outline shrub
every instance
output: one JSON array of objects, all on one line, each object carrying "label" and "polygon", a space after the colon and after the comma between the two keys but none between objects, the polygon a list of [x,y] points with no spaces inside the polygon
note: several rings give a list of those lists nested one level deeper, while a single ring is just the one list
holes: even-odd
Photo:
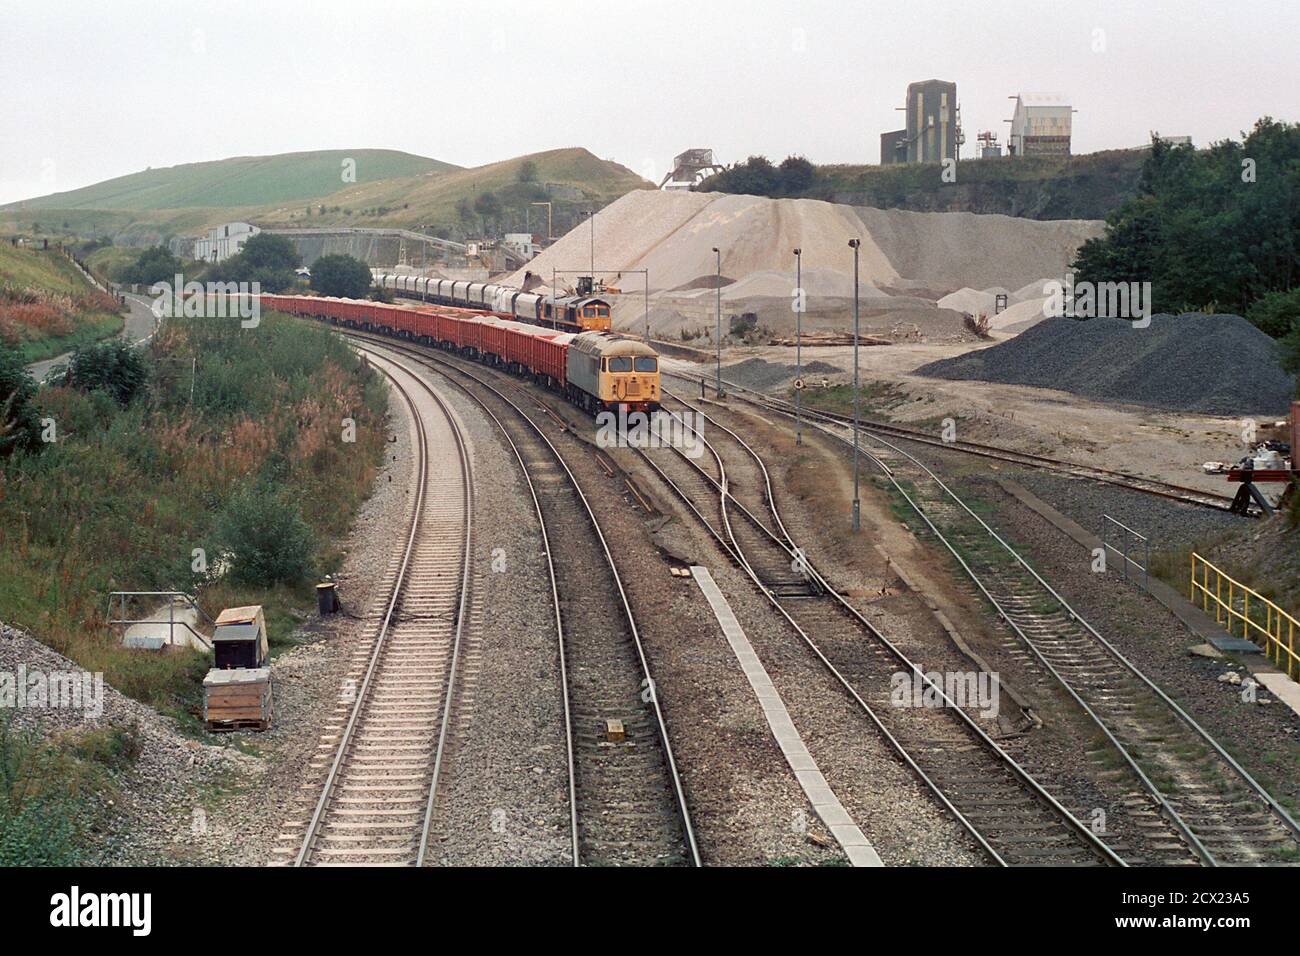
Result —
[{"label": "shrub", "polygon": [[40,444],[40,423],[33,401],[36,392],[36,385],[28,373],[19,353],[0,344],[0,456],[17,450],[38,448]]},{"label": "shrub", "polygon": [[145,388],[147,381],[147,369],[138,351],[120,340],[112,340],[84,346],[73,353],[69,363],[69,380],[72,387],[85,391],[103,390],[122,406],[126,406]]},{"label": "shrub", "polygon": [[295,584],[305,580],[311,572],[316,545],[314,533],[303,517],[296,503],[286,494],[265,483],[261,483],[232,497],[217,519],[216,538],[230,562],[230,576],[235,582],[254,586],[269,586],[279,583]]},{"label": "shrub", "polygon": [[1293,329],[1300,328],[1300,286],[1287,292],[1276,291],[1265,294],[1255,301],[1247,312],[1245,317],[1258,328],[1275,338],[1283,338]]}]

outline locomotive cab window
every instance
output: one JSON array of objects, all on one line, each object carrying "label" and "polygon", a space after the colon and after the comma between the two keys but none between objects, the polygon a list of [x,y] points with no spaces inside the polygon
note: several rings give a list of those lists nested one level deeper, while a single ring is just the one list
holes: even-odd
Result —
[{"label": "locomotive cab window", "polygon": [[616,357],[608,360],[609,371],[614,372],[628,372],[632,371],[632,359],[625,357]]},{"label": "locomotive cab window", "polygon": [[657,359],[653,357],[637,357],[635,360],[635,369],[639,372],[655,372],[657,369]]}]

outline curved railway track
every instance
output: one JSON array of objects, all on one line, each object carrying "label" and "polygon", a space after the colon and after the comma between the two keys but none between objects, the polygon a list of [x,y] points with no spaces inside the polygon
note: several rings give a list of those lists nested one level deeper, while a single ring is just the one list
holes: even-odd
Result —
[{"label": "curved railway track", "polygon": [[433,389],[399,363],[372,356],[372,360],[408,404],[416,434],[415,498],[405,544],[387,572],[383,589],[385,610],[358,652],[369,655],[317,800],[301,835],[294,865],[424,865],[456,696],[455,685],[470,592],[473,492],[472,470],[466,442],[453,412]]},{"label": "curved railway track", "polygon": [[[872,420],[859,422],[860,433],[895,438],[957,452],[1121,487],[1175,501],[1226,512],[1230,510],[1233,497],[1135,475],[978,442],[964,441],[947,442],[915,429]],[[746,400],[789,416],[794,416],[795,405],[756,390],[723,380],[725,388],[745,396]],[[804,407],[801,411],[802,417],[811,423],[852,426],[852,418],[846,416]],[[699,379],[665,371],[663,375],[698,384]],[[1258,516],[1259,510],[1252,508],[1251,515]]]},{"label": "curved railway track", "polygon": [[[518,462],[536,508],[546,554],[556,611],[557,644],[564,690],[569,778],[572,861],[575,865],[701,865],[700,856],[666,724],[634,616],[604,532],[566,459],[525,408],[478,373],[482,370],[437,353],[374,336],[349,332],[350,337],[410,356],[459,388],[487,414],[504,436]],[[551,550],[552,542],[565,541],[564,561],[554,562]],[[546,411],[525,393],[524,400]]]},{"label": "curved railway track", "polygon": [[[899,646],[866,619],[825,580],[788,535],[774,506],[770,508],[772,527],[736,497],[737,480],[771,503],[770,483],[762,458],[753,454],[751,472],[736,476],[714,443],[700,436],[718,468],[716,477],[674,447],[675,458],[685,464],[671,475],[642,450],[641,458],[682,501],[735,564],[744,571],[899,756],[996,865],[1123,865],[1124,861],[1023,768]],[[920,680],[943,706],[901,709],[893,704],[893,677],[900,672]],[[738,435],[728,436],[748,449]]]},{"label": "curved railway track", "polygon": [[[1006,626],[1007,651],[1019,654],[1037,677],[1055,682],[1083,709],[1142,784],[1145,793],[1203,865],[1289,862],[1300,850],[1300,826],[1217,741],[1067,602],[1028,562],[921,460],[879,434],[871,434],[871,444],[859,443],[859,453],[876,464],[891,487],[921,519],[926,529],[948,552]],[[812,425],[852,449],[851,426],[822,420]]]}]

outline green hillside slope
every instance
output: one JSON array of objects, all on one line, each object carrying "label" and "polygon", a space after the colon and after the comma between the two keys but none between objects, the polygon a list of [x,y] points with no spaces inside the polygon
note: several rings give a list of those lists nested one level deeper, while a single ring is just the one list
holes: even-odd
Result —
[{"label": "green hillside slope", "polygon": [[[493,219],[501,231],[521,230],[530,222],[535,232],[546,231],[546,210],[534,208],[527,214],[530,202],[551,200],[555,234],[572,227],[580,210],[602,206],[632,190],[653,186],[632,171],[612,161],[600,159],[584,148],[566,148],[522,156],[495,163],[433,175],[426,174],[350,186],[320,200],[326,212],[314,214],[309,225],[340,223],[369,226],[428,226],[446,232],[479,231],[481,216],[462,217],[456,209],[463,200],[472,203],[486,192],[496,197],[503,211]],[[288,207],[266,212],[257,222],[302,224],[302,209]]]},{"label": "green hillside slope", "polygon": [[300,152],[258,157],[239,157],[142,171],[78,189],[15,203],[4,208],[50,209],[156,210],[195,207],[222,207],[255,206],[319,198],[346,186],[343,176],[345,159],[355,161],[356,182],[360,184],[423,173],[452,171],[459,168],[440,161],[392,150],[359,149]]}]

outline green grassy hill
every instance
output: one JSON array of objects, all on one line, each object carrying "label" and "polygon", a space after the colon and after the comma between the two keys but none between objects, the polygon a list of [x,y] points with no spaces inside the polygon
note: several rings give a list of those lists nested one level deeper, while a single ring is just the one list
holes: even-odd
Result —
[{"label": "green grassy hill", "polygon": [[362,149],[354,150],[326,150],[253,157],[239,157],[142,171],[78,189],[11,204],[5,208],[43,209],[156,210],[201,207],[228,207],[257,206],[319,198],[341,189],[345,184],[342,178],[344,160],[355,160],[356,183],[367,183],[422,173],[451,171],[459,167],[436,160],[392,150]]},{"label": "green grassy hill", "polygon": [[[517,157],[496,163],[432,175],[424,174],[352,186],[319,200],[327,208],[323,216],[317,213],[304,223],[301,209],[288,208],[272,211],[257,220],[261,223],[286,223],[293,219],[295,225],[316,225],[340,223],[365,226],[398,225],[409,227],[427,224],[443,231],[455,231],[462,226],[474,232],[479,224],[477,215],[467,223],[457,214],[457,204],[462,200],[475,201],[482,193],[491,192],[505,209],[500,223],[507,231],[522,230],[528,220],[536,233],[545,231],[545,209],[533,209],[529,220],[523,212],[532,201],[552,201],[555,233],[560,235],[562,216],[567,230],[577,208],[599,207],[635,189],[648,188],[652,185],[627,168],[613,162],[600,159],[584,148],[566,148]],[[525,182],[519,178],[526,163],[532,163],[532,179]]]},{"label": "green grassy hill", "polygon": [[[581,210],[603,206],[631,190],[653,186],[624,166],[598,158],[582,147],[541,152],[469,169],[385,150],[330,151],[222,161],[150,171],[69,192],[0,207],[0,235],[111,237],[117,245],[143,246],[163,242],[171,236],[192,236],[225,222],[250,221],[259,225],[403,227],[427,227],[446,236],[478,235],[483,225],[478,215],[466,220],[457,213],[457,204],[491,191],[504,210],[496,221],[497,231],[545,230],[545,210],[529,207],[531,201],[548,200],[553,203],[554,230],[557,236],[575,224]],[[338,181],[343,157],[356,158],[358,183],[343,185]],[[532,163],[532,179],[520,180],[526,163]],[[385,165],[393,157],[405,157],[401,162]]]}]

